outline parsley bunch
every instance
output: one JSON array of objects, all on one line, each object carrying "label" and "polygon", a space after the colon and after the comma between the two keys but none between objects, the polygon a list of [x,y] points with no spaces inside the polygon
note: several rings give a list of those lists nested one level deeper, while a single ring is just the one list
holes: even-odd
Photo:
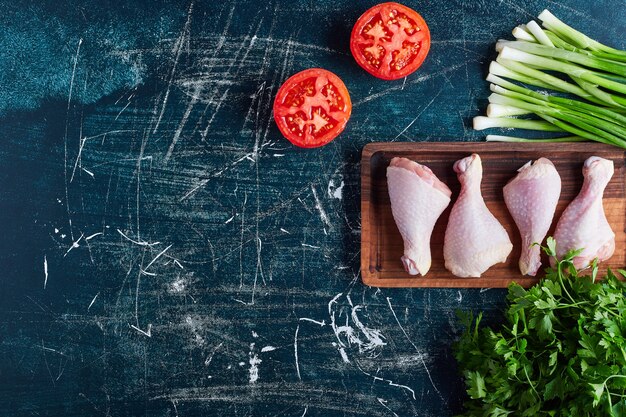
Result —
[{"label": "parsley bunch", "polygon": [[[466,330],[455,347],[455,356],[463,373],[469,399],[465,403],[465,417],[568,416],[626,416],[626,283],[621,281],[609,270],[604,280],[596,280],[598,269],[594,261],[590,276],[579,276],[571,261],[581,251],[571,251],[553,268],[548,268],[546,276],[538,284],[527,290],[514,283],[509,288],[505,324],[498,330],[480,325],[482,313],[475,317],[471,314],[460,315]],[[548,238],[544,251],[555,258],[556,246],[554,239]],[[619,270],[620,274],[626,276],[626,271]]]}]

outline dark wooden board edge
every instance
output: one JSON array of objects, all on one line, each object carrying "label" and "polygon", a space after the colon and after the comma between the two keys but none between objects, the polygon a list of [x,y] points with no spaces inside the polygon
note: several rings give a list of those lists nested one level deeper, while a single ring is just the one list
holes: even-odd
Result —
[{"label": "dark wooden board edge", "polygon": [[[451,277],[446,279],[438,278],[429,279],[425,278],[416,279],[411,285],[406,285],[406,280],[411,280],[410,275],[402,279],[382,279],[375,273],[370,270],[371,261],[370,256],[370,221],[365,221],[371,214],[370,206],[371,194],[371,159],[377,152],[388,151],[391,144],[397,152],[413,150],[421,142],[374,142],[365,145],[362,152],[361,165],[361,261],[361,277],[364,284],[371,287],[390,288],[507,288],[511,283],[515,282],[523,287],[528,288],[540,281],[543,275],[535,277],[522,277],[497,279],[491,278],[463,278]],[[476,142],[429,142],[425,145],[442,152],[449,151],[458,151],[458,146],[472,146],[471,150],[468,149],[468,153],[480,153],[485,150],[492,152],[500,150],[509,152],[511,147],[520,144]],[[600,151],[615,150],[607,145],[603,145],[591,143],[567,143],[568,151],[573,152],[590,152],[590,146]],[[542,144],[545,150],[562,151],[564,144]],[[626,150],[622,156],[626,161]]]}]

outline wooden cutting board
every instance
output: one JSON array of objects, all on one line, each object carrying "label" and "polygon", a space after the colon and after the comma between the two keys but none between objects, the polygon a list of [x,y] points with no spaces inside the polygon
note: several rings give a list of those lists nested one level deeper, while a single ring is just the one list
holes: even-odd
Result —
[{"label": "wooden cutting board", "polygon": [[[483,288],[506,287],[513,280],[526,287],[533,285],[543,274],[543,267],[537,278],[521,276],[518,268],[521,240],[519,233],[504,203],[502,190],[505,184],[516,175],[517,169],[530,160],[545,156],[554,163],[562,179],[562,190],[553,223],[548,236],[552,235],[558,219],[567,205],[578,193],[583,182],[582,171],[583,162],[590,156],[595,155],[614,161],[615,173],[604,193],[604,205],[606,216],[616,235],[616,250],[612,258],[601,265],[601,274],[607,268],[624,268],[626,264],[625,212],[626,208],[625,187],[624,151],[617,148],[595,143],[540,143],[536,144],[454,142],[450,143],[373,143],[366,145],[362,153],[361,180],[362,233],[361,238],[361,264],[362,280],[366,285],[381,287],[449,287],[454,288],[477,287]],[[445,269],[443,255],[443,240],[449,214],[461,187],[452,168],[454,162],[473,153],[479,153],[483,163],[482,194],[489,209],[504,226],[515,247],[505,263],[496,264],[479,278],[457,278]],[[425,277],[412,277],[405,272],[400,259],[403,253],[403,242],[392,216],[386,181],[386,170],[392,157],[405,157],[426,165],[452,190],[452,202],[436,223],[431,240],[432,260],[431,269]],[[546,266],[547,259],[544,254],[543,262]]]}]

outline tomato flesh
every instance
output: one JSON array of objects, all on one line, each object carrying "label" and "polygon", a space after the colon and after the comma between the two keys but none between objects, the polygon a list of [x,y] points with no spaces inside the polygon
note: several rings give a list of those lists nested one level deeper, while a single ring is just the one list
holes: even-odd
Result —
[{"label": "tomato flesh", "polygon": [[326,70],[315,68],[302,71],[289,78],[279,89],[274,102],[274,118],[282,134],[295,145],[307,148],[319,147],[333,140],[343,131],[351,113],[351,103],[348,91],[341,79],[334,74]]},{"label": "tomato flesh", "polygon": [[354,25],[351,36],[351,51],[358,64],[371,74],[379,78],[390,80],[401,78],[413,72],[422,64],[430,48],[430,33],[425,21],[417,12],[405,6],[391,2],[377,5],[365,12]]}]

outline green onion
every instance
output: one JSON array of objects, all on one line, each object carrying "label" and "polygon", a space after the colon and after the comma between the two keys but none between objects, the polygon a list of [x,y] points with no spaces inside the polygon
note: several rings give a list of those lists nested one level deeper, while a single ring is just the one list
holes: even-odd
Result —
[{"label": "green onion", "polygon": [[[626,149],[626,52],[600,43],[567,25],[546,10],[539,15],[543,27],[533,21],[513,28],[514,41],[500,40],[496,43],[497,59],[490,64],[487,79],[493,92],[489,97],[486,117],[480,116],[474,118],[474,129],[521,129],[545,132],[566,132],[571,135],[555,138],[527,139],[514,136],[488,135],[488,141],[525,142],[561,142],[590,140],[621,147]],[[516,118],[521,115],[530,115],[530,117]],[[568,93],[578,98],[567,97]]]},{"label": "green onion", "polygon": [[521,25],[513,29],[512,34],[516,39],[523,41],[535,43],[537,42],[533,35],[528,32],[525,25]]},{"label": "green onion", "polygon": [[489,104],[487,108],[487,117],[503,117],[521,115],[529,114],[530,112],[525,110],[510,106],[506,106],[495,104]]},{"label": "green onion", "polygon": [[482,130],[495,127],[510,128],[519,128],[523,129],[547,131],[558,132],[562,131],[561,129],[548,122],[535,120],[510,118],[504,117],[499,118],[497,117],[492,117],[478,116],[473,119],[473,128],[476,130]]},{"label": "green onion", "polygon": [[[602,104],[605,104],[598,100],[593,96],[577,85],[562,80],[556,77],[538,70],[534,69],[519,62],[506,60],[498,58],[500,60],[495,62],[507,69],[524,75],[533,79],[538,80],[540,85],[530,82],[528,84],[540,87],[544,85],[549,89],[566,92],[577,95],[582,98]],[[511,77],[507,77],[512,79],[521,80]]]},{"label": "green onion", "polygon": [[547,143],[574,142],[582,142],[587,141],[586,139],[578,136],[570,136],[555,138],[541,138],[533,139],[514,137],[498,135],[486,135],[486,141],[500,142],[527,143],[537,142],[542,143],[542,142]]},{"label": "green onion", "polygon": [[554,58],[569,61],[593,68],[619,75],[626,76],[626,66],[616,62],[576,52],[541,45],[533,43],[516,41],[501,41],[496,44],[496,51],[501,51],[505,46],[539,56]]},{"label": "green onion", "polygon": [[557,71],[583,79],[623,94],[626,94],[626,84],[610,80],[600,76],[595,72],[574,64],[567,63],[531,54],[505,46],[504,46],[496,61],[507,60],[522,62],[543,69]]},{"label": "green onion", "polygon": [[570,39],[578,46],[584,49],[588,49],[600,51],[614,55],[626,57],[626,51],[615,49],[602,44],[588,37],[582,33],[568,26],[553,15],[548,10],[544,10],[538,17],[546,28],[553,31],[559,35],[563,35],[566,39]]},{"label": "green onion", "polygon": [[[602,119],[617,123],[622,125],[626,125],[626,117],[617,112],[618,109],[600,107],[579,101],[571,99],[539,93],[505,80],[492,74],[488,74],[487,80],[498,86],[521,94],[516,97],[537,103],[536,100],[545,101],[549,106],[587,112]],[[493,92],[493,87],[489,87],[491,88]]]},{"label": "green onion", "polygon": [[[561,92],[570,91],[548,83],[533,77],[527,74],[524,74],[506,67],[498,62],[492,61],[489,67],[489,73],[518,81],[530,85],[546,89],[550,89]],[[579,88],[578,88],[579,93],[589,95]],[[576,86],[570,84],[570,87],[576,88]],[[562,80],[556,79],[557,82]],[[511,63],[515,65],[519,63]],[[548,82],[551,79],[547,78]],[[515,67],[516,65],[511,66]]]},{"label": "green onion", "polygon": [[554,47],[554,45],[538,24],[534,21],[530,21],[526,26],[527,29],[540,44],[545,45],[549,47]]}]

